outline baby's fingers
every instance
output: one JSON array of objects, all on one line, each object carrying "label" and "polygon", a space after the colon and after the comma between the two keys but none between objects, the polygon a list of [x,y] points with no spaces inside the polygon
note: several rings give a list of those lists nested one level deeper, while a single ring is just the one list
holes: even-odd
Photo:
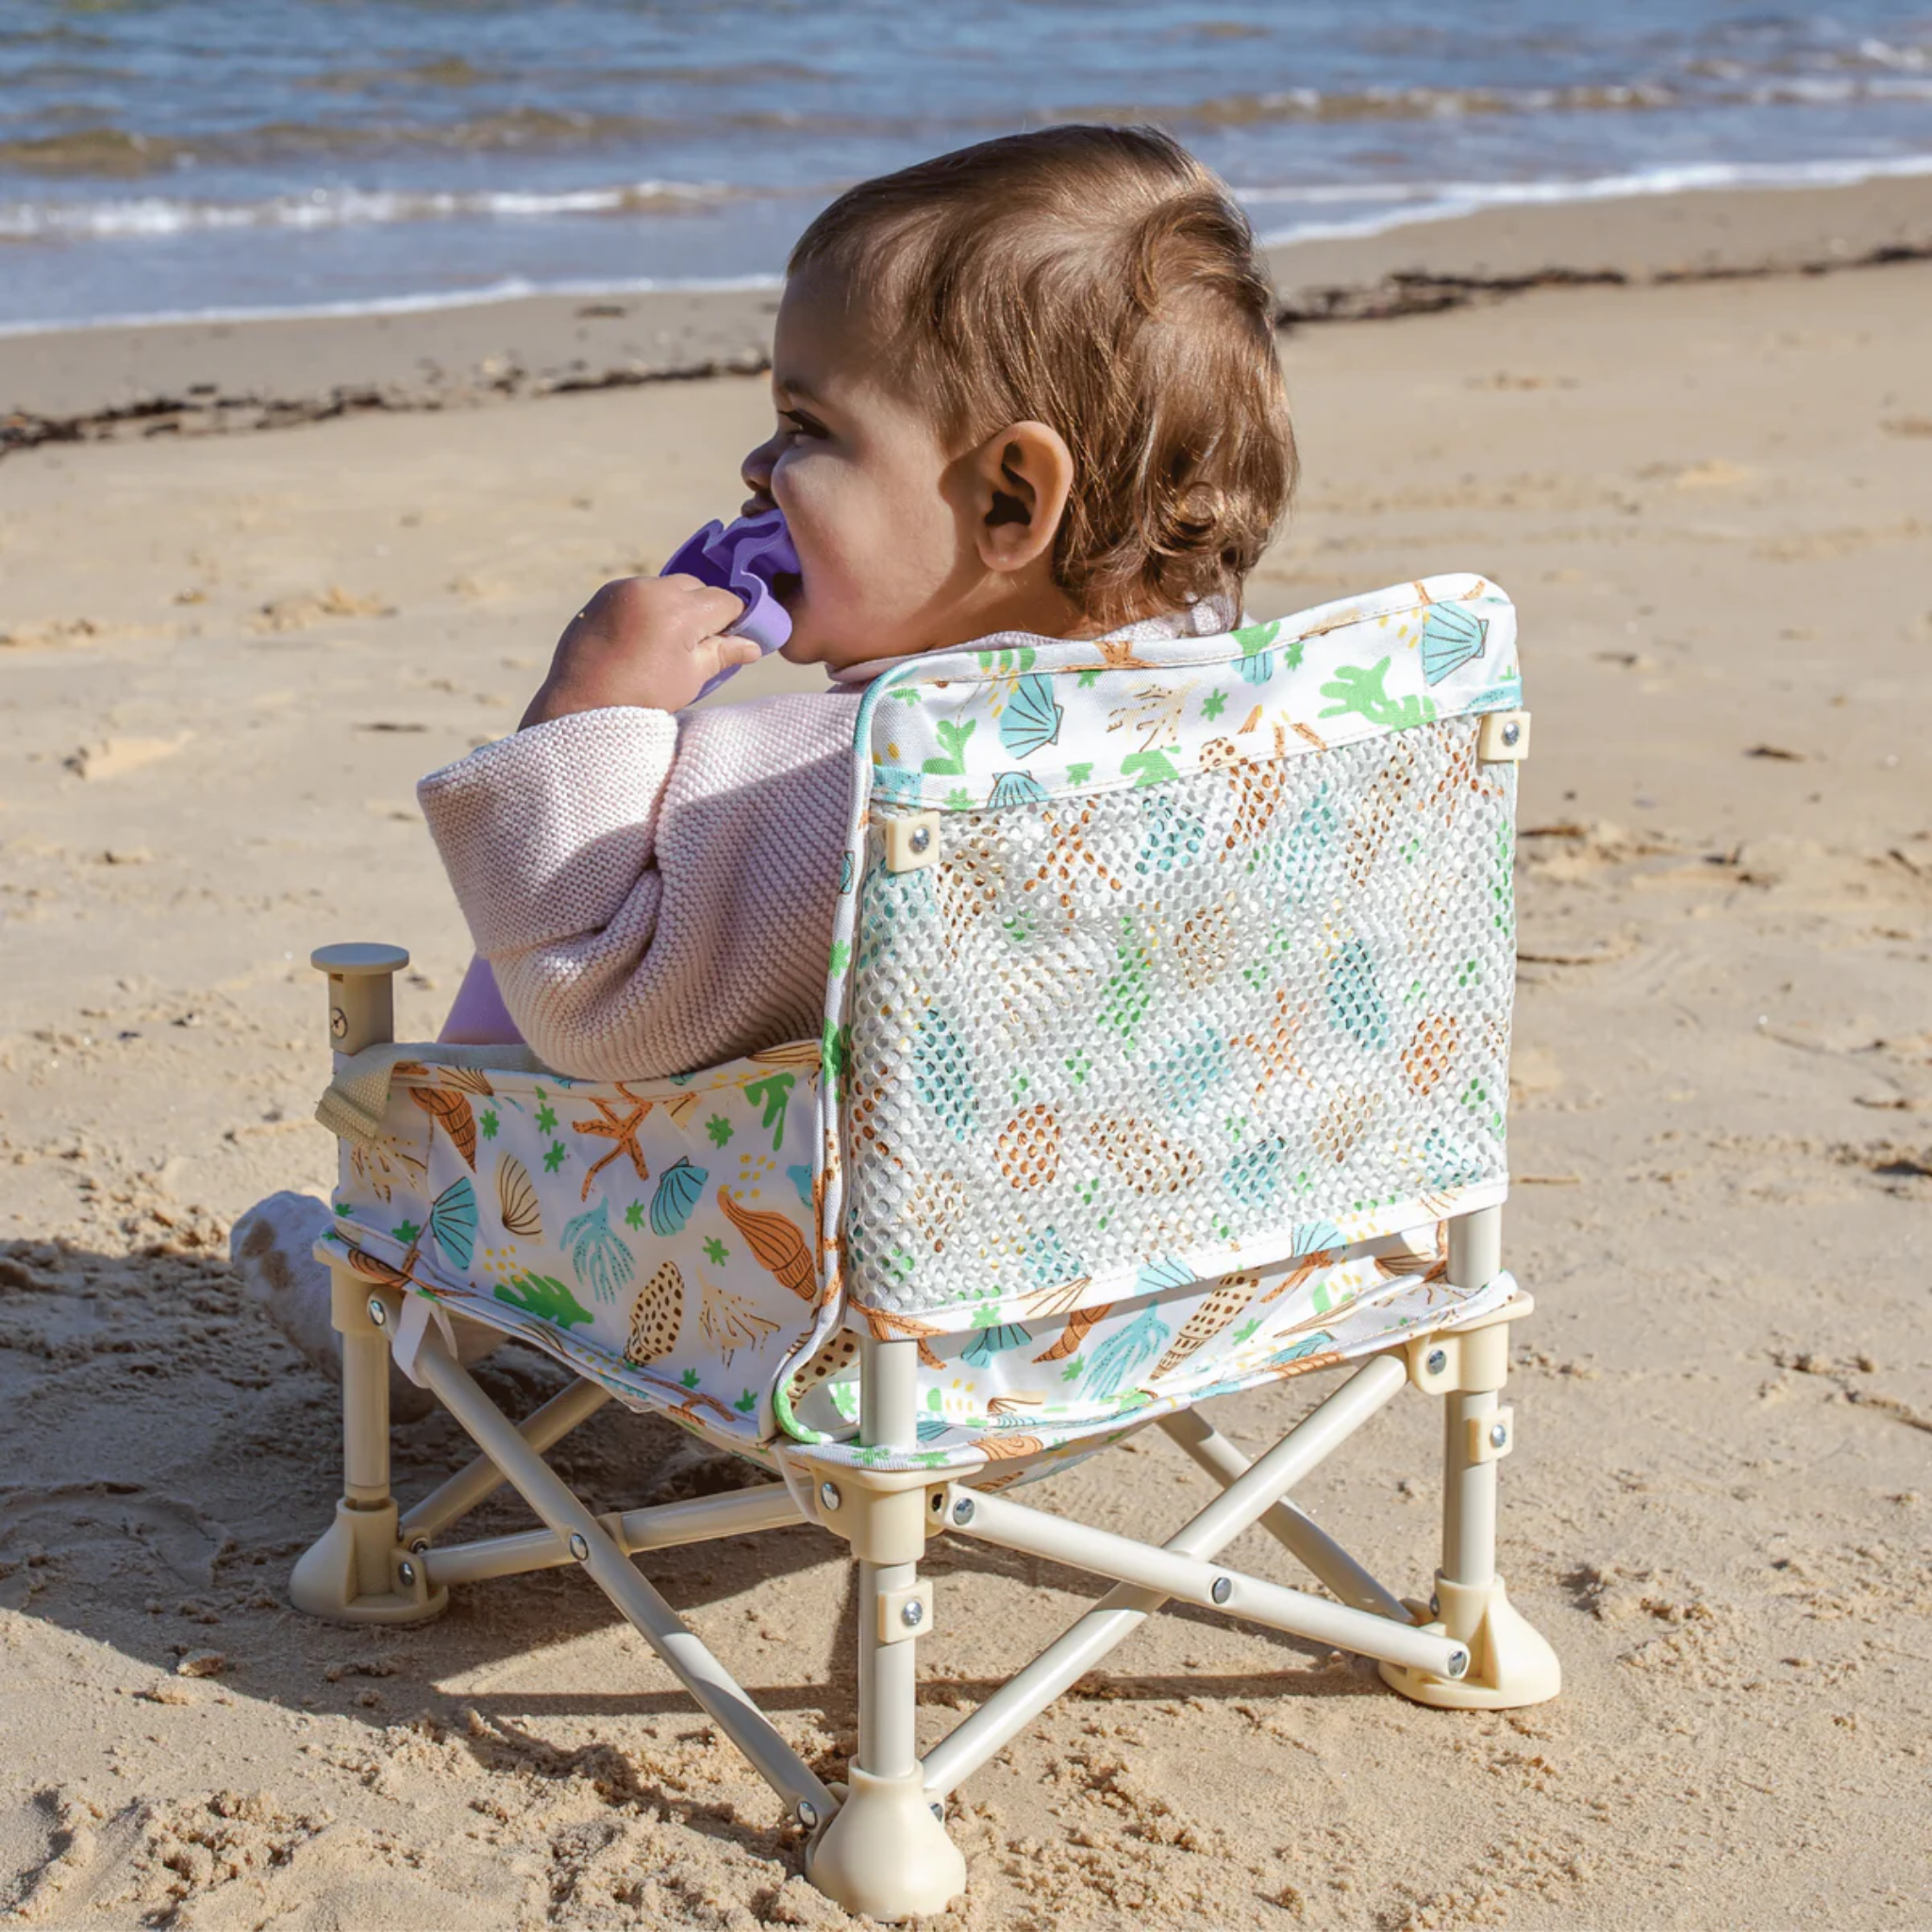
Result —
[{"label": "baby's fingers", "polygon": [[708,585],[694,577],[681,575],[660,581],[676,586],[686,600],[686,608],[701,637],[723,633],[743,614],[744,601],[731,591]]}]

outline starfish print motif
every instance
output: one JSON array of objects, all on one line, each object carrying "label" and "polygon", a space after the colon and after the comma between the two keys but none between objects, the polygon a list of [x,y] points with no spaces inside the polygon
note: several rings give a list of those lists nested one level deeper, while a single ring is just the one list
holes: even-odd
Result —
[{"label": "starfish print motif", "polygon": [[589,1096],[590,1102],[602,1116],[601,1120],[573,1123],[574,1133],[606,1137],[616,1143],[588,1170],[584,1179],[580,1199],[587,1200],[594,1175],[624,1154],[628,1156],[639,1180],[648,1179],[648,1169],[637,1141],[637,1132],[654,1103],[635,1097],[621,1081],[615,1089],[631,1107],[631,1111],[620,1121],[613,1103],[597,1095]]}]

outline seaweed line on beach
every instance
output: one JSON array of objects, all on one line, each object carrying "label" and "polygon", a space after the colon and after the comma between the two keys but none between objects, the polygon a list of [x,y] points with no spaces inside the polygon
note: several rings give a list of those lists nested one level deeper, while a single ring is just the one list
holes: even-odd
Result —
[{"label": "seaweed line on beach", "polygon": [[[215,383],[196,383],[185,391],[65,415],[15,409],[0,417],[0,458],[45,444],[105,441],[125,436],[202,435],[284,428],[375,411],[425,412],[511,400],[766,373],[771,361],[763,347],[678,363],[618,365],[592,372],[580,363],[563,371],[537,370],[495,358],[445,388],[371,384],[337,385],[307,396],[223,391]],[[1519,275],[1443,274],[1401,270],[1371,282],[1303,289],[1276,308],[1275,325],[1284,333],[1314,325],[1383,321],[1438,313],[1547,289],[1599,286],[1628,287],[1814,276],[1932,259],[1932,241],[1877,246],[1860,255],[1761,264],[1715,264],[1642,272],[1552,267]]]}]

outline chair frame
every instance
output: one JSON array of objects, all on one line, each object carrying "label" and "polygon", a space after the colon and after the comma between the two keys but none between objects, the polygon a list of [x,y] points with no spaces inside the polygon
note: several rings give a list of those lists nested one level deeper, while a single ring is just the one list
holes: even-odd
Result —
[{"label": "chair frame", "polygon": [[[402,1318],[402,1295],[332,1263],[332,1320],[341,1338],[344,1483],[332,1525],[296,1565],[290,1594],[298,1609],[345,1624],[412,1624],[441,1613],[452,1585],[579,1563],[808,1832],[807,1875],[839,1903],[890,1922],[941,1909],[965,1887],[965,1863],[943,1828],[945,1798],[1168,1600],[1198,1606],[1375,1658],[1391,1689],[1435,1707],[1514,1708],[1557,1695],[1561,1671],[1548,1644],[1511,1607],[1494,1563],[1499,1460],[1514,1448],[1513,1412],[1503,1405],[1511,1325],[1533,1307],[1525,1293],[1475,1321],[1403,1339],[1369,1357],[1274,1447],[1253,1463],[1193,1409],[1158,1423],[1221,1488],[1212,1501],[1159,1546],[1091,1527],[924,1471],[888,1472],[817,1461],[804,1444],[784,1450],[795,1479],[702,1499],[595,1516],[547,1465],[544,1453],[611,1397],[606,1389],[580,1379],[515,1424],[489,1399],[431,1325],[414,1351],[415,1371],[476,1444],[478,1457],[406,1511],[391,1494],[388,1352]],[[799,1756],[631,1560],[636,1554],[790,1524],[809,1520],[849,1544],[858,1568],[858,1749],[843,1785],[828,1785]],[[1113,1580],[1113,1589],[922,1757],[916,1740],[917,1639],[935,1626],[934,1592],[916,1569],[927,1537],[946,1533],[1051,1558]],[[1445,1448],[1441,1565],[1427,1604],[1397,1597],[1289,1499],[1294,1486],[1408,1385],[1443,1401]],[[349,944],[320,949],[313,963],[328,974],[330,1044],[347,1054],[393,1039],[392,974],[408,961],[400,947]],[[916,1443],[917,1343],[865,1336],[859,1341],[860,1443],[897,1449]],[[1448,1223],[1448,1282],[1473,1291],[1501,1272],[1501,1208],[1487,1208]],[[1258,1523],[1329,1591],[1326,1598],[1244,1574],[1217,1561],[1226,1544]],[[435,1541],[507,1481],[544,1527],[451,1545]]]}]

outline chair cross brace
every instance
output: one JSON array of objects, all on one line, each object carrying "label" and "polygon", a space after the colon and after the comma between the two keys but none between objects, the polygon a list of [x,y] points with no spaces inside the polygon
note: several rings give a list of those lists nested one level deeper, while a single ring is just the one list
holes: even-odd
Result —
[{"label": "chair cross brace", "polygon": [[[955,1531],[1047,1556],[1122,1579],[1115,1588],[950,1733],[924,1760],[927,1790],[941,1798],[955,1789],[1174,1595],[1312,1636],[1319,1612],[1322,1640],[1386,1657],[1385,1643],[1402,1636],[1405,1657],[1424,1656],[1410,1647],[1418,1638],[1432,1646],[1422,1668],[1445,1677],[1455,1645],[1415,1630],[1400,1604],[1401,1633],[1384,1612],[1341,1606],[1208,1567],[1219,1551],[1257,1522],[1273,1521],[1287,1491],[1405,1388],[1408,1376],[1399,1357],[1380,1356],[1366,1363],[1257,1461],[1236,1472],[1222,1493],[1158,1550],[991,1496],[973,1495],[971,1511],[959,1521],[959,1490],[947,1513]],[[1217,1601],[1213,1586],[1225,1576],[1229,1599]],[[1224,1442],[1227,1457],[1241,1464],[1239,1453]]]},{"label": "chair cross brace", "polygon": [[484,1393],[432,1330],[425,1333],[415,1358],[425,1382],[546,1525],[548,1542],[567,1551],[645,1639],[685,1688],[795,1814],[814,1820],[829,1819],[839,1807],[831,1791],[780,1734],[722,1664],[638,1571],[608,1520],[593,1515]]}]

